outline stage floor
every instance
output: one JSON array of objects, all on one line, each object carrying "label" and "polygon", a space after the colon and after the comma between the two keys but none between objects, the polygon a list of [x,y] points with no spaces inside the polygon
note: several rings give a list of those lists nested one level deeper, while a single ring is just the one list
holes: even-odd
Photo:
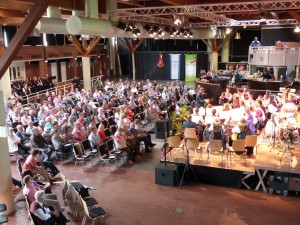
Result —
[{"label": "stage floor", "polygon": [[[296,145],[292,145],[292,150],[293,156],[287,158],[283,151],[284,151],[284,146],[272,148],[269,143],[268,139],[264,139],[262,135],[258,138],[257,154],[255,148],[254,150],[255,158],[247,158],[245,164],[245,159],[239,156],[234,153],[231,154],[231,160],[228,154],[228,160],[225,153],[222,164],[222,154],[210,154],[209,160],[207,160],[207,154],[205,148],[205,142],[201,143],[202,147],[202,158],[199,151],[189,150],[190,162],[191,165],[199,166],[203,166],[223,169],[239,171],[249,174],[255,174],[256,169],[261,169],[271,171],[285,172],[288,173],[300,174],[300,165],[298,161],[300,160],[300,148]],[[181,164],[186,162],[186,150],[179,149],[174,149],[169,153],[167,154],[166,161],[168,162],[177,163]],[[163,157],[160,161],[164,161]],[[282,157],[283,153],[285,155]]]}]

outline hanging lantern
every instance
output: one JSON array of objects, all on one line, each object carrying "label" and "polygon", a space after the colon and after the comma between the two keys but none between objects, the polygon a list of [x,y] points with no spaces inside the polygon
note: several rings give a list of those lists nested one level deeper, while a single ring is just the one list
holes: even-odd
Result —
[{"label": "hanging lantern", "polygon": [[157,67],[161,69],[164,67],[164,63],[163,59],[162,54],[159,54],[158,62],[157,63]]}]

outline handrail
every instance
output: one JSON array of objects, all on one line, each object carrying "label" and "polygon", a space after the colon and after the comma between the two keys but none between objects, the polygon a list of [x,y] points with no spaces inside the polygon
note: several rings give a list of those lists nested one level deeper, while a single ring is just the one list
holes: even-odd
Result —
[{"label": "handrail", "polygon": [[[31,94],[26,96],[27,100],[27,104],[29,104],[31,100],[41,99],[39,98],[48,92],[52,92],[54,91],[57,96],[58,92],[59,91],[63,89],[63,93],[67,92],[65,91],[72,88],[73,87],[72,80],[72,79],[64,81],[55,83],[54,86],[54,87],[37,92]],[[97,82],[100,80],[101,82],[102,75],[100,75],[91,78],[92,85],[92,89],[96,83]],[[81,80],[80,83],[83,84],[83,80]],[[24,105],[26,105],[25,103]]]}]

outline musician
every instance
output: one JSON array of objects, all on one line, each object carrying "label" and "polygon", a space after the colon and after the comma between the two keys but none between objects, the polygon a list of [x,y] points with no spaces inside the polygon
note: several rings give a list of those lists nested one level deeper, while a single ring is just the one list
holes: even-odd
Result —
[{"label": "musician", "polygon": [[192,121],[192,117],[193,116],[189,115],[187,116],[187,120],[183,122],[183,127],[184,129],[189,128],[197,128],[197,124],[193,122]]},{"label": "musician", "polygon": [[199,90],[199,91],[196,96],[196,107],[199,108],[204,107],[204,104],[208,102],[208,100],[204,98],[206,97],[205,93],[205,89],[201,87]]}]

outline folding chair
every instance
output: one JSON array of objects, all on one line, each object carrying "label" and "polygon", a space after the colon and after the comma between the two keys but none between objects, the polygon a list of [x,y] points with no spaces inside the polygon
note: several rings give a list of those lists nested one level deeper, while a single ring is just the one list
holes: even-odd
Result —
[{"label": "folding chair", "polygon": [[77,163],[82,163],[84,166],[84,162],[88,160],[90,160],[92,164],[92,159],[91,155],[87,155],[83,153],[82,145],[79,143],[75,143],[73,147],[73,151],[75,158],[75,165],[77,165]]},{"label": "folding chair", "polygon": [[[179,149],[179,151],[182,150],[182,157],[184,153],[184,149],[183,146],[184,146],[181,141],[181,139],[179,135],[176,136],[171,136],[167,138],[167,142],[169,147],[171,148],[175,148],[178,150],[176,151],[177,153]],[[170,153],[171,155],[171,150]]]},{"label": "folding chair", "polygon": [[106,213],[103,208],[99,207],[88,208],[87,203],[82,199],[83,208],[85,213],[84,217],[83,218],[82,225],[84,225],[86,222],[86,218],[88,217],[93,220],[93,221],[92,225],[94,225],[95,220],[98,218],[101,220],[101,218],[105,218],[103,217],[107,214]]},{"label": "folding chair", "polygon": [[257,142],[257,135],[246,135],[245,140],[245,147],[251,147],[255,148],[256,152],[256,156],[257,155],[257,151],[258,147]]},{"label": "folding chair", "polygon": [[116,150],[114,147],[114,143],[113,139],[111,139],[107,141],[106,144],[108,152],[111,155],[116,155],[117,159],[122,158],[123,160],[123,164],[125,161],[125,157],[123,156],[123,152],[120,150]]},{"label": "folding chair", "polygon": [[89,140],[87,139],[81,142],[81,144],[83,149],[83,153],[87,155],[91,155],[92,157],[95,156],[99,155],[99,151],[97,149],[93,149]]},{"label": "folding chair", "polygon": [[74,216],[77,217],[77,216],[80,212],[80,208],[84,209],[83,208],[83,204],[82,201],[83,199],[86,203],[88,208],[92,207],[98,204],[97,200],[93,199],[95,198],[89,197],[84,197],[84,198],[80,196],[80,194],[74,187],[73,185],[72,188],[73,186],[73,190],[76,196],[77,205],[75,210],[74,211]]},{"label": "folding chair", "polygon": [[108,166],[111,173],[110,163],[111,161],[115,161],[117,164],[117,162],[116,158],[117,159],[116,155],[109,155],[109,154],[105,145],[106,144],[102,144],[97,147],[99,152],[100,152],[100,168],[102,165],[107,166]]},{"label": "folding chair", "polygon": [[[232,147],[229,147],[230,163],[231,161],[231,154],[234,153],[241,153],[242,158],[244,155],[245,157],[245,139],[242,139],[238,140],[234,140],[232,144]],[[246,162],[246,156],[245,158],[245,164]]]},{"label": "folding chair", "polygon": [[197,150],[199,150],[200,154],[199,155],[199,161],[200,159],[200,155],[202,159],[202,147],[198,139],[199,138],[187,138],[186,141],[186,147],[189,149],[194,149],[195,153],[196,154],[197,154]]},{"label": "folding chair", "polygon": [[209,141],[209,150],[207,158],[207,162],[209,161],[209,157],[211,153],[217,153],[217,154],[221,153],[222,155],[222,162],[223,164],[223,160],[224,152],[222,144],[222,140],[213,140],[213,139]]}]

